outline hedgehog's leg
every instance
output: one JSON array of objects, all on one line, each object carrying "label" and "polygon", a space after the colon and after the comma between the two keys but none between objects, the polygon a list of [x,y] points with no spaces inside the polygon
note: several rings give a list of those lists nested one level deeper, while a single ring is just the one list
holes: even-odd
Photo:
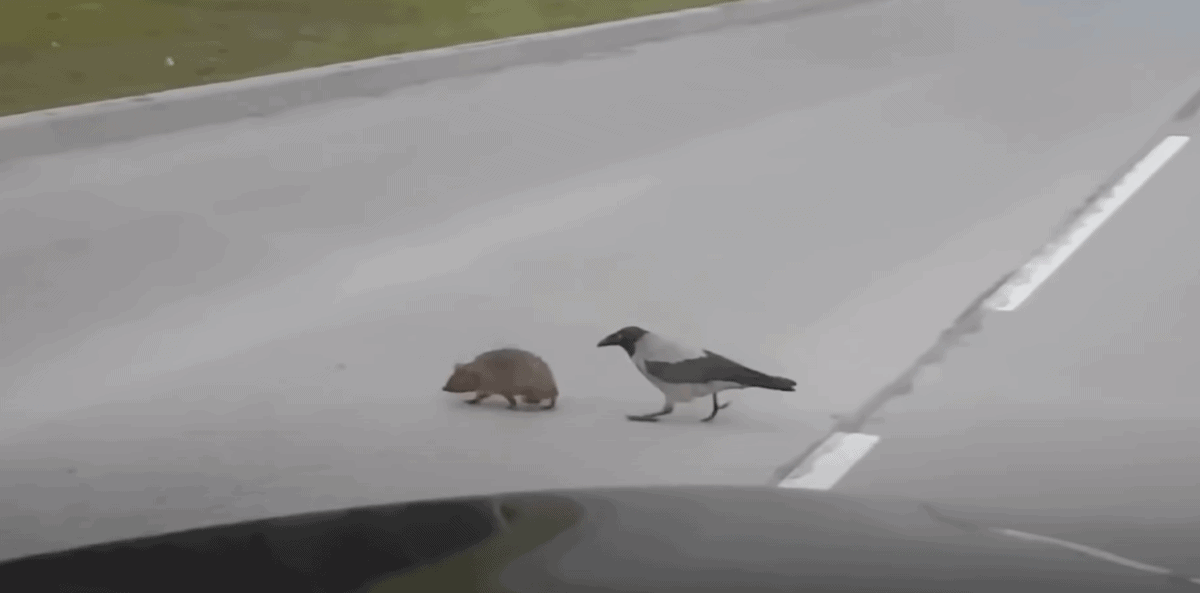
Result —
[{"label": "hedgehog's leg", "polygon": [[554,394],[549,397],[549,405],[544,407],[543,409],[548,410],[554,409],[556,405],[557,395],[558,394]]},{"label": "hedgehog's leg", "polygon": [[467,401],[468,404],[474,405],[478,404],[492,394],[487,392],[477,392],[476,397],[472,399]]},{"label": "hedgehog's leg", "polygon": [[509,409],[517,409],[517,401],[513,394],[509,393],[501,393],[500,395],[504,397],[509,403]]}]

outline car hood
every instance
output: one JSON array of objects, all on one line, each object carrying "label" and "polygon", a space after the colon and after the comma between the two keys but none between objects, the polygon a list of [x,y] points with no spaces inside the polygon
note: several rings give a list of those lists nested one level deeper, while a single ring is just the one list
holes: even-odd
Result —
[{"label": "car hood", "polygon": [[1031,532],[986,525],[958,511],[945,511],[919,501],[764,488],[623,488],[536,492],[374,506],[217,526],[42,555],[0,564],[0,581],[39,584],[23,591],[263,591],[379,592],[434,591],[544,592],[797,591],[899,593],[1055,591],[1200,591],[1200,582],[1170,569],[1051,538],[1039,539]]}]

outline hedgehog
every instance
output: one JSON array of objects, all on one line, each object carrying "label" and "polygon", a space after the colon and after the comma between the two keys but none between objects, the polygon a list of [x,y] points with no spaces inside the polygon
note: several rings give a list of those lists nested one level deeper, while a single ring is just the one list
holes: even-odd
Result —
[{"label": "hedgehog", "polygon": [[500,395],[508,401],[510,410],[517,408],[517,396],[521,397],[526,404],[537,404],[548,400],[548,405],[541,408],[547,410],[555,408],[558,395],[557,385],[548,364],[533,353],[515,348],[503,348],[482,353],[469,363],[454,365],[454,371],[441,390],[451,393],[476,393],[475,397],[466,403],[477,404],[492,395]]}]

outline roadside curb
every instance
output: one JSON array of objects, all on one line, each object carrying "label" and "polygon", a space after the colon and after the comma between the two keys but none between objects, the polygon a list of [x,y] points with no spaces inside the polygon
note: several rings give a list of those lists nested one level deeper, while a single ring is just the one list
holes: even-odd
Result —
[{"label": "roadside curb", "polygon": [[292,109],[338,99],[379,96],[404,87],[449,78],[479,74],[520,65],[561,61],[638,44],[710,31],[728,26],[747,24],[880,2],[886,0],[740,0],[729,3],[504,39],[387,56],[232,81],[4,117],[0,117],[0,162],[97,146],[252,117],[264,117]]}]

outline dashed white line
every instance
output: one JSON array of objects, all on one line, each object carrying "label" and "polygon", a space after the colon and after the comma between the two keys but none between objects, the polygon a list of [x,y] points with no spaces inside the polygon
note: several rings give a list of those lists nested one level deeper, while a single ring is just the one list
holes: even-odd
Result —
[{"label": "dashed white line", "polygon": [[[1171,135],[1166,137],[1139,160],[1110,188],[1068,226],[1065,232],[1047,244],[982,303],[982,308],[998,311],[1013,311],[1029,298],[1087,239],[1176,155],[1191,139],[1185,135]],[[879,442],[880,437],[868,434],[836,432],[830,436],[802,463],[776,485],[781,488],[830,490]]]},{"label": "dashed white line", "polygon": [[1190,138],[1184,135],[1172,135],[1166,137],[1125,173],[1117,183],[1092,205],[1090,209],[1075,220],[1061,236],[1050,242],[1043,248],[983,304],[985,308],[997,311],[1013,311],[1029,298],[1088,238],[1155,175],[1174,156],[1187,144]]},{"label": "dashed white line", "polygon": [[830,490],[880,441],[880,436],[862,433],[848,433],[836,432],[829,437],[807,460],[796,468],[778,484],[778,488],[820,490]]}]

